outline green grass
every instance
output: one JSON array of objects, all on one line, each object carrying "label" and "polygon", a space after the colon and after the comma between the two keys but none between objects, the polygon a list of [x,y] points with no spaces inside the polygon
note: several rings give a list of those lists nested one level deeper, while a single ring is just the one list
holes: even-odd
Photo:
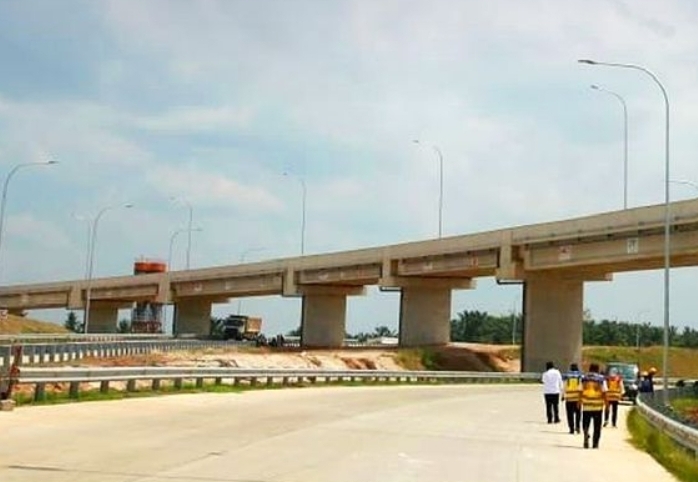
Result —
[{"label": "green grass", "polygon": [[434,350],[427,348],[410,348],[408,349],[398,349],[394,360],[402,367],[407,370],[412,370],[416,371],[423,370],[435,370]]},{"label": "green grass", "polygon": [[631,443],[636,447],[647,452],[664,467],[681,481],[686,482],[695,482],[698,478],[698,460],[689,452],[675,443],[667,436],[656,429],[640,416],[638,410],[632,410],[628,416],[627,424],[631,435]]},{"label": "green grass", "polygon": [[693,421],[698,421],[698,398],[692,397],[682,397],[671,400],[671,405],[676,412],[683,418],[687,418]]},{"label": "green grass", "polygon": [[256,389],[256,387],[227,385],[205,384],[203,387],[197,388],[194,383],[185,383],[179,390],[173,386],[163,386],[158,390],[154,391],[148,388],[144,388],[133,391],[110,389],[106,392],[102,392],[98,390],[86,390],[80,391],[77,398],[71,398],[68,392],[47,392],[41,400],[35,401],[32,396],[26,394],[22,394],[14,396],[17,406],[28,405],[40,405],[44,404],[48,405],[84,401],[93,401],[118,400],[132,398],[141,398],[173,394],[200,393],[239,393],[247,390]]},{"label": "green grass", "polygon": [[[612,361],[633,362],[638,363],[642,371],[654,366],[661,371],[662,363],[662,353],[663,349],[661,346],[643,347],[637,349],[633,347],[606,347],[590,346],[583,348],[583,365],[587,367],[590,362],[596,362],[602,365]],[[698,378],[698,350],[686,348],[670,347],[669,352],[669,377]]]}]

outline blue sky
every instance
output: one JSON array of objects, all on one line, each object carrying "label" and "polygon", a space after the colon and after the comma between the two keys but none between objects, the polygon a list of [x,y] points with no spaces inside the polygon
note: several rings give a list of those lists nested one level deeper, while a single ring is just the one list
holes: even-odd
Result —
[{"label": "blue sky", "polygon": [[[137,257],[166,258],[171,234],[186,225],[187,208],[170,197],[185,198],[194,208],[193,268],[237,263],[245,251],[249,261],[297,255],[300,243],[301,177],[307,185],[306,254],[432,238],[437,234],[438,161],[429,144],[438,145],[444,156],[444,235],[455,235],[622,209],[622,112],[615,98],[589,89],[591,83],[616,91],[627,100],[630,120],[629,206],[663,202],[663,102],[657,86],[639,72],[578,65],[577,58],[641,64],[653,70],[667,87],[672,105],[672,178],[698,182],[697,149],[698,6],[680,1],[386,1],[77,1],[0,0],[0,168],[6,173],[16,164],[54,158],[59,165],[20,170],[10,184],[0,266],[1,283],[21,283],[80,278],[84,272],[86,224],[73,215],[93,216],[104,206],[133,202],[134,209],[110,211],[100,220],[95,265],[95,276],[126,275]],[[585,304],[594,317],[662,322],[662,273],[617,274],[613,282],[586,284]],[[369,296],[349,300],[348,331],[368,330],[379,324],[397,327],[398,296],[370,290]],[[506,314],[520,303],[519,289],[480,279],[476,289],[454,295],[453,313],[472,308]],[[299,300],[272,297],[243,300],[243,312],[264,316],[269,332],[291,330],[299,321]],[[689,267],[672,273],[672,324],[698,327],[694,289],[698,271]],[[185,261],[186,235],[176,238],[173,266],[181,270]],[[686,185],[672,185],[672,200],[696,197],[698,191]],[[33,312],[34,316],[62,320],[63,311]],[[236,301],[215,307],[216,315],[235,311]]]}]

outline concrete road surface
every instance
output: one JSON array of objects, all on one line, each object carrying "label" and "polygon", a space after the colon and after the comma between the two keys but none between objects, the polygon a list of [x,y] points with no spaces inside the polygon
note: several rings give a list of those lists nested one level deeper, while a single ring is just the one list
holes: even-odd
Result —
[{"label": "concrete road surface", "polygon": [[583,450],[581,436],[568,434],[564,424],[548,425],[545,420],[540,386],[478,386],[370,387],[338,387],[259,391],[240,394],[202,394],[25,408],[0,414],[0,482],[36,481],[153,482],[177,481],[304,482],[420,481],[531,482],[673,481],[672,477],[651,458],[628,445],[626,429],[604,429],[599,450]]}]

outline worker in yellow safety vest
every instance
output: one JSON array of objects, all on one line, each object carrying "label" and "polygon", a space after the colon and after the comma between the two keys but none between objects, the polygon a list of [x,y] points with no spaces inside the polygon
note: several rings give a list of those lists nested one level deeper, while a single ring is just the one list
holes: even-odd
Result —
[{"label": "worker in yellow safety vest", "polygon": [[611,421],[614,428],[617,426],[617,416],[619,403],[624,393],[623,379],[616,367],[612,367],[609,371],[606,380],[607,385],[606,402],[604,413],[604,422],[603,426],[606,427],[609,421],[609,415],[611,415]]},{"label": "worker in yellow safety vest", "polygon": [[564,389],[563,399],[565,404],[569,434],[580,433],[581,411],[582,374],[579,370],[577,363],[572,363],[568,372],[563,375]]},{"label": "worker in yellow safety vest", "polygon": [[582,378],[582,391],[581,395],[582,415],[582,427],[584,435],[584,440],[583,444],[584,448],[589,448],[589,429],[593,421],[592,448],[598,448],[601,434],[602,416],[606,398],[607,386],[605,377],[599,373],[599,365],[593,362],[589,367],[589,371]]}]

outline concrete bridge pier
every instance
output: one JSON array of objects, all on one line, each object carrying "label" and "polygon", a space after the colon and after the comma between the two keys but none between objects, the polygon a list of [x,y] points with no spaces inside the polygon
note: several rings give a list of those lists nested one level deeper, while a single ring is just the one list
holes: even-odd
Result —
[{"label": "concrete bridge pier", "polygon": [[114,303],[97,302],[93,301],[90,303],[89,320],[87,328],[87,333],[115,333],[117,328],[119,304]]},{"label": "concrete bridge pier", "polygon": [[583,288],[584,280],[548,273],[527,274],[524,287],[524,312],[525,316],[522,364],[522,371],[544,371],[546,361],[553,361],[560,370],[566,370],[571,362],[581,363],[583,316]]},{"label": "concrete bridge pier", "polygon": [[399,345],[404,346],[415,346],[445,344],[450,342],[451,288],[403,287],[401,291],[399,329]]},{"label": "concrete bridge pier", "polygon": [[305,295],[302,302],[301,335],[301,345],[309,347],[341,347],[344,341],[346,326],[346,296],[340,295],[317,295],[311,296]]},{"label": "concrete bridge pier", "polygon": [[301,320],[301,346],[308,347],[325,347],[336,348],[343,346],[346,330],[346,313],[347,295],[363,295],[365,291],[364,286],[353,287],[315,286],[300,288],[303,293]]},{"label": "concrete bridge pier", "polygon": [[212,301],[207,299],[193,298],[179,300],[175,302],[173,333],[176,335],[189,334],[205,336],[210,334],[211,316]]}]

